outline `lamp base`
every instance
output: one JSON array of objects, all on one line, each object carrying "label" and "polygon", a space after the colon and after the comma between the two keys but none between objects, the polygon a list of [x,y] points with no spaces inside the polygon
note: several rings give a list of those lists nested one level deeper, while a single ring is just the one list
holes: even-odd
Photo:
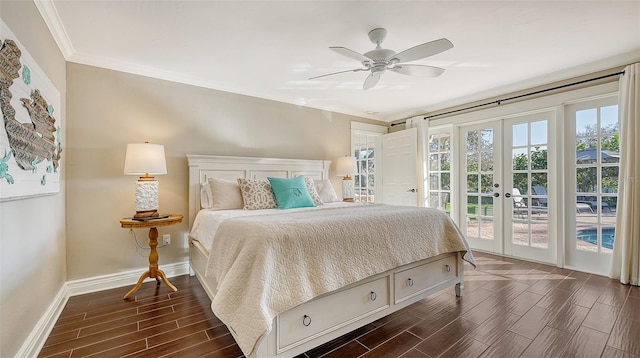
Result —
[{"label": "lamp base", "polygon": [[353,202],[354,200],[354,182],[350,176],[345,176],[343,180],[342,181],[342,193],[343,201],[346,202]]},{"label": "lamp base", "polygon": [[135,218],[147,218],[160,216],[159,215],[157,211],[158,210],[147,210],[143,211],[136,211],[136,214],[132,217]]},{"label": "lamp base", "polygon": [[139,219],[140,218],[147,218],[159,216],[157,209],[159,208],[158,199],[158,191],[159,183],[155,178],[147,176],[140,177],[136,184],[136,193],[135,204],[136,213],[133,218]]}]

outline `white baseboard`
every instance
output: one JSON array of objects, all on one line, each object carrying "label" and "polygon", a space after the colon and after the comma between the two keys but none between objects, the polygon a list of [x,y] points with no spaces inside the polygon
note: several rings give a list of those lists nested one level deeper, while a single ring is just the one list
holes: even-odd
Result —
[{"label": "white baseboard", "polygon": [[[141,276],[148,268],[136,270],[83,279],[67,281],[68,293],[69,296],[74,296],[89,293],[136,284]],[[171,277],[188,274],[189,272],[189,262],[184,262],[169,264],[163,264],[161,268],[167,277]]]},{"label": "white baseboard", "polygon": [[[69,297],[94,292],[125,286],[130,285],[135,285],[140,277],[147,269],[134,270],[125,272],[70,281],[65,282],[60,289],[46,311],[37,323],[17,353],[15,357],[37,357],[52,330],[67,302]],[[177,263],[162,265],[162,269],[167,277],[173,277],[181,275],[189,274],[189,262]]]},{"label": "white baseboard", "polygon": [[69,297],[67,293],[67,284],[63,282],[63,284],[46,311],[37,323],[17,353],[15,357],[37,357],[45,342],[53,328],[56,322],[67,302]]}]

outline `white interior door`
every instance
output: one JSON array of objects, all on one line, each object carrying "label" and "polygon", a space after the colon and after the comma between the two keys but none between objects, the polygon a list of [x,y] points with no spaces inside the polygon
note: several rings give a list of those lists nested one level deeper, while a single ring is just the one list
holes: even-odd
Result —
[{"label": "white interior door", "polygon": [[382,135],[382,163],[383,167],[382,174],[382,203],[397,205],[417,206],[418,202],[417,183],[417,128],[411,128],[401,131]]}]

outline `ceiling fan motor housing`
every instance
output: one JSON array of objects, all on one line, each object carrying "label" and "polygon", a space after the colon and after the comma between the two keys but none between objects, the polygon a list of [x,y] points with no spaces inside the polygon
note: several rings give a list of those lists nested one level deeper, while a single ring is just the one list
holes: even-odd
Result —
[{"label": "ceiling fan motor housing", "polygon": [[396,54],[396,52],[392,50],[386,49],[381,49],[383,48],[379,49],[375,49],[365,53],[364,55],[372,60],[373,60],[374,64],[384,63],[385,64],[389,62]]}]

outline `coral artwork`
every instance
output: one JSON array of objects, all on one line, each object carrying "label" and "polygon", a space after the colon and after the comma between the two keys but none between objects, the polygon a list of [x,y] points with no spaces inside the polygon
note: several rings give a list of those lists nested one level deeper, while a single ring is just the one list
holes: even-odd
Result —
[{"label": "coral artwork", "polygon": [[61,156],[62,150],[61,136],[62,128],[60,119],[54,116],[54,108],[59,107],[60,94],[4,23],[0,21],[0,107],[3,124],[0,129],[0,180],[0,196],[0,200],[10,200],[37,195],[59,193]]}]

